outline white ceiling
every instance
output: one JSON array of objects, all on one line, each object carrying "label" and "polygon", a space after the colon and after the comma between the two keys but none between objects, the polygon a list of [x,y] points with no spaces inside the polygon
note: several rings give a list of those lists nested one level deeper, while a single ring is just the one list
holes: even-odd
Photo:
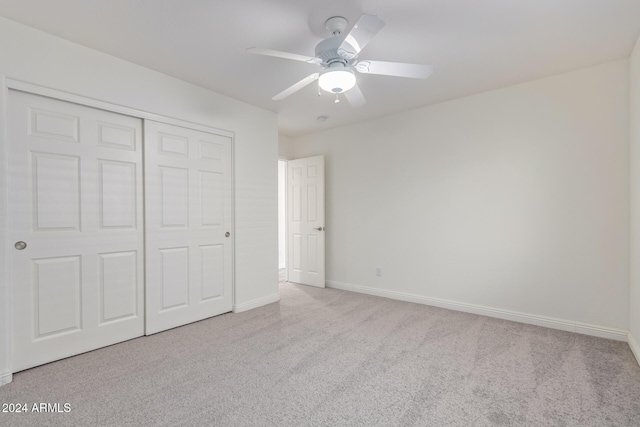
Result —
[{"label": "white ceiling", "polygon": [[[640,0],[205,0],[0,0],[0,15],[72,41],[278,113],[281,133],[293,136],[360,121],[622,58],[628,57],[640,32]],[[358,83],[369,104],[353,109],[346,101],[335,105],[330,94],[317,97],[317,86],[311,85],[282,101],[272,101],[272,96],[320,68],[316,65],[245,53],[247,47],[262,47],[313,56],[315,44],[328,36],[324,29],[325,19],[337,15],[345,16],[352,25],[363,12],[380,16],[387,24],[362,52],[359,58],[431,64],[435,72],[427,81],[370,75],[358,75]],[[316,119],[323,115],[330,117],[323,124]]]}]

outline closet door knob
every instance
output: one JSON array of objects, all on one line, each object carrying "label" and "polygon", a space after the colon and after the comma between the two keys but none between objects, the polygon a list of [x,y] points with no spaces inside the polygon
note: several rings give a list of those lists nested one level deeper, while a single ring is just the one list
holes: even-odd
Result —
[{"label": "closet door knob", "polygon": [[225,233],[225,237],[228,237],[226,238],[230,237],[230,233],[228,232],[227,232]]},{"label": "closet door knob", "polygon": [[23,241],[19,241],[15,243],[14,246],[17,250],[24,250],[27,246],[27,244]]}]

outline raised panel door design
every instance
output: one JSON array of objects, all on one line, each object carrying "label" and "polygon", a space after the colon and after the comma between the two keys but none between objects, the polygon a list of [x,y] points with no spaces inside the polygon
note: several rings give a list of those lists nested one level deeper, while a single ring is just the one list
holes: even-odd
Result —
[{"label": "raised panel door design", "polygon": [[224,294],[224,246],[220,244],[216,245],[206,245],[200,247],[201,253],[202,279],[201,278],[202,288],[202,300],[220,297]]},{"label": "raised panel door design", "polygon": [[101,324],[138,315],[137,311],[138,265],[136,251],[129,251],[127,252],[100,254],[101,315]]},{"label": "raised panel door design", "polygon": [[299,234],[293,234],[292,239],[293,244],[292,247],[293,262],[292,267],[294,271],[302,271],[302,236]]},{"label": "raised panel door design", "polygon": [[32,191],[34,203],[33,211],[34,215],[34,230],[80,230],[80,157],[56,155],[47,153],[31,153],[32,161],[32,179],[33,187]]},{"label": "raised panel door design", "polygon": [[162,289],[162,309],[164,310],[180,306],[187,305],[189,301],[188,295],[189,273],[189,250],[185,247],[180,248],[169,248],[160,250],[161,255]]},{"label": "raised panel door design", "polygon": [[232,310],[233,250],[233,222],[232,139],[227,136],[145,120],[145,180],[149,190],[145,192],[146,204],[146,270],[147,274],[146,303],[146,333],[150,334],[227,312]]},{"label": "raised panel door design", "polygon": [[290,175],[293,182],[299,182],[302,178],[302,167],[292,167],[291,169],[291,173]]},{"label": "raised panel door design", "polygon": [[101,227],[106,228],[135,228],[137,215],[136,208],[136,202],[137,198],[136,191],[137,187],[136,182],[136,164],[130,163],[107,161],[99,161],[100,216],[101,223]]},{"label": "raised panel door design", "polygon": [[160,133],[159,136],[159,152],[164,155],[169,155],[173,156],[186,157],[188,156],[188,138],[180,136]]},{"label": "raised panel door design", "polygon": [[99,138],[98,143],[105,146],[128,150],[136,150],[136,129],[131,127],[122,126],[110,123],[98,122],[98,126]]},{"label": "raised panel door design", "polygon": [[222,157],[223,145],[211,142],[205,141],[200,141],[201,153],[201,158],[206,159],[220,160]]},{"label": "raised panel door design", "polygon": [[314,178],[318,176],[318,169],[317,165],[309,165],[307,168],[307,177],[310,178]]},{"label": "raised panel door design", "polygon": [[318,253],[319,239],[317,234],[308,234],[307,237],[307,257],[306,255],[307,263],[307,271],[310,273],[318,273]]},{"label": "raised panel door design", "polygon": [[33,260],[34,269],[33,273],[34,305],[32,312],[35,317],[33,323],[36,328],[35,335],[36,339],[81,329],[82,327],[80,272],[80,256],[67,257]]},{"label": "raised panel door design", "polygon": [[294,186],[292,190],[292,214],[291,219],[295,222],[300,222],[302,219],[302,186]]},{"label": "raised panel door design", "polygon": [[206,225],[210,226],[223,224],[224,220],[224,177],[222,173],[199,171],[200,181],[201,197],[202,225]]},{"label": "raised panel door design", "polygon": [[308,185],[307,188],[307,222],[317,222],[318,218],[318,193],[316,185]]},{"label": "raised panel door design", "polygon": [[12,267],[11,287],[12,371],[15,372],[136,337],[144,334],[144,288],[144,248],[142,194],[142,123],[139,119],[45,97],[9,90],[7,105],[9,172],[9,237],[11,242],[24,241],[28,246],[23,250],[12,250],[8,253]]},{"label": "raised panel door design", "polygon": [[34,136],[49,139],[53,139],[70,142],[79,142],[79,117],[67,114],[30,108],[29,111],[29,117],[30,121],[29,125],[29,136]]},{"label": "raised panel door design", "polygon": [[161,178],[161,204],[160,208],[162,213],[162,227],[187,227],[189,218],[189,176],[188,169],[184,168],[166,167],[159,167]]}]

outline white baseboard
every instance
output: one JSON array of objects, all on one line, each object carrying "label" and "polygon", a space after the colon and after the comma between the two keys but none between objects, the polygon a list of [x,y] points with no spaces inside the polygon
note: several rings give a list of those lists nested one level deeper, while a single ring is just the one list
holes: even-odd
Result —
[{"label": "white baseboard", "polygon": [[10,373],[4,373],[0,374],[0,386],[2,386],[10,383],[11,381],[12,383],[12,373],[8,372]]},{"label": "white baseboard", "polygon": [[627,340],[630,347],[639,365],[640,365],[640,347],[635,339],[631,333],[632,332],[628,332],[628,335]]},{"label": "white baseboard", "polygon": [[628,341],[628,331],[565,320],[516,312],[471,304],[401,292],[378,289],[365,286],[331,281],[326,281],[327,287],[337,289],[384,297],[392,299],[410,302],[470,313],[496,318],[551,328],[621,341]]},{"label": "white baseboard", "polygon": [[238,313],[246,311],[279,301],[281,296],[277,293],[268,296],[249,301],[244,303],[238,304],[233,306],[232,310],[234,313]]}]

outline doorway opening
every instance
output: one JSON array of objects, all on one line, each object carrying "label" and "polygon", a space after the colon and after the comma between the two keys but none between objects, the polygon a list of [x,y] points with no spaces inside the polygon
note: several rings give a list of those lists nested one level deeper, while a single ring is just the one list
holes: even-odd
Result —
[{"label": "doorway opening", "polygon": [[287,222],[286,213],[286,194],[287,184],[286,180],[287,174],[287,161],[280,159],[278,161],[278,250],[278,255],[279,281],[283,282],[287,280],[287,263],[286,240],[287,242],[286,227]]},{"label": "doorway opening", "polygon": [[320,155],[311,157],[289,160],[279,159],[279,176],[278,180],[279,200],[279,262],[280,282],[289,282],[325,288],[325,204],[324,181],[324,157]]}]

